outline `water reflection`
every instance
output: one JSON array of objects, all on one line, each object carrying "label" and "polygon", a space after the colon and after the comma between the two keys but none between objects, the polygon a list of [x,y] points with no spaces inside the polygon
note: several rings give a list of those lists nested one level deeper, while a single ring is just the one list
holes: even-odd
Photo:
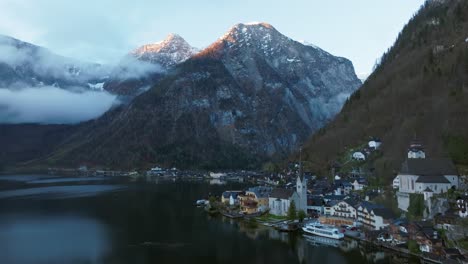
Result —
[{"label": "water reflection", "polygon": [[30,175],[1,175],[0,177],[0,181],[8,181],[25,182],[42,179],[47,178],[58,178],[58,176],[44,175],[37,175],[34,174]]},{"label": "water reflection", "polygon": [[224,185],[228,182],[218,179],[212,179],[209,181],[210,185]]},{"label": "water reflection", "polygon": [[32,184],[37,184],[56,183],[60,183],[79,182],[84,182],[99,181],[103,181],[108,180],[111,178],[101,177],[74,177],[72,178],[53,178],[39,179],[28,181],[27,182],[27,183]]},{"label": "water reflection", "polygon": [[0,215],[0,260],[4,263],[14,264],[43,263],[68,263],[71,261],[85,263],[101,263],[103,259],[110,250],[110,242],[106,227],[94,219],[78,216],[53,216],[31,215]]},{"label": "water reflection", "polygon": [[125,188],[124,186],[114,185],[74,185],[72,186],[54,186],[31,188],[11,190],[4,191],[0,191],[0,199],[9,198],[30,198],[53,199],[75,198],[82,197],[93,196],[97,194],[102,193],[120,190]]}]

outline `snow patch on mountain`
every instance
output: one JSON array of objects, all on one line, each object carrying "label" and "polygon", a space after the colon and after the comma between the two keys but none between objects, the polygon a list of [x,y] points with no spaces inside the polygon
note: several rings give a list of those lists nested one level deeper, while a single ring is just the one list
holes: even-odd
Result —
[{"label": "snow patch on mountain", "polygon": [[144,45],[129,53],[139,60],[161,65],[163,68],[167,69],[172,67],[183,62],[197,53],[199,50],[191,46],[180,36],[176,34],[170,34],[162,41],[151,44]]}]

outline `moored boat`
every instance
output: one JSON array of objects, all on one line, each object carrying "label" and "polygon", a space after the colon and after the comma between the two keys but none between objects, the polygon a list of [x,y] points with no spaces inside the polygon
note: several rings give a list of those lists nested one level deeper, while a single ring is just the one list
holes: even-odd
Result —
[{"label": "moored boat", "polygon": [[302,229],[306,233],[324,237],[335,239],[342,239],[344,238],[344,234],[340,232],[340,230],[334,226],[324,225],[318,222],[312,222],[314,223],[309,223],[305,225]]}]

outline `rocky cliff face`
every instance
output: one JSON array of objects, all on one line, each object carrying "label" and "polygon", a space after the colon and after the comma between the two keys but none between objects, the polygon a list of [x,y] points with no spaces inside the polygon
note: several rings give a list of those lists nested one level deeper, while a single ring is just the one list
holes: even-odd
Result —
[{"label": "rocky cliff face", "polygon": [[315,130],[320,127],[339,111],[347,97],[359,87],[361,83],[357,78],[351,62],[347,59],[334,56],[313,45],[304,45],[283,35],[270,25],[265,23],[254,23],[252,24],[237,24],[215,43],[201,53],[199,55],[220,59],[230,74],[240,86],[247,87],[253,91],[265,90],[271,92],[281,92],[283,96],[282,102],[297,112],[300,118],[310,130]]},{"label": "rocky cliff face", "polygon": [[139,96],[127,106],[115,110],[98,119],[83,126],[69,141],[68,145],[51,157],[48,161],[73,164],[84,163],[126,167],[158,162],[183,167],[225,168],[244,167],[270,156],[287,154],[298,146],[312,133],[322,126],[339,111],[347,96],[357,89],[361,84],[354,72],[351,62],[347,59],[336,57],[316,47],[304,45],[288,38],[267,23],[237,24],[212,45],[176,67],[162,80],[148,91]]}]

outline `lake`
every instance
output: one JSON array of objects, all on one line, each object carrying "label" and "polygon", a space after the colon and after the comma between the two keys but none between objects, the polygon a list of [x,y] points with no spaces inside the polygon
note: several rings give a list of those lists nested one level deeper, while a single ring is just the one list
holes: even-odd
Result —
[{"label": "lake", "polygon": [[336,245],[326,245],[314,238],[307,238],[299,234],[293,235],[278,232],[270,228],[264,227],[253,229],[248,227],[241,222],[220,216],[211,218],[200,208],[195,207],[194,203],[197,199],[206,198],[209,193],[220,195],[224,189],[241,189],[247,186],[239,183],[215,184],[203,181],[171,180],[141,180],[133,182],[125,178],[69,178],[46,175],[9,175],[0,177],[0,264],[52,263],[130,263],[134,264],[159,263],[358,263],[393,263],[400,260],[382,252],[369,252],[355,241],[345,241]]}]

